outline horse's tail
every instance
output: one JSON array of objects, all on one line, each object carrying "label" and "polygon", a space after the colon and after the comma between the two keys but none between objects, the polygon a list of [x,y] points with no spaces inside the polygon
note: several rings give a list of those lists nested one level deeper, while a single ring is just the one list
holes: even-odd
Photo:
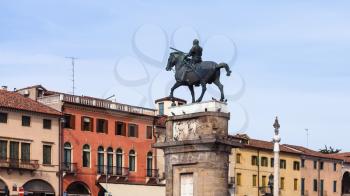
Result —
[{"label": "horse's tail", "polygon": [[227,74],[225,75],[229,76],[230,76],[230,75],[232,71],[231,71],[229,66],[227,65],[229,64],[224,63],[220,63],[217,65],[217,69],[225,68],[223,69],[225,69]]}]

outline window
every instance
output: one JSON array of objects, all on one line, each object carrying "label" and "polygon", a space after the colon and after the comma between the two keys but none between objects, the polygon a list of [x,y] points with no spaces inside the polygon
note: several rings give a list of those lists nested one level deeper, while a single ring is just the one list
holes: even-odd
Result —
[{"label": "window", "polygon": [[324,162],[319,162],[320,166],[319,165],[320,170],[323,170],[324,168]]},{"label": "window", "polygon": [[82,116],[81,119],[81,130],[84,131],[93,131],[93,118],[84,116]]},{"label": "window", "polygon": [[241,173],[237,173],[237,179],[236,183],[238,186],[242,185],[241,182],[241,175],[242,177]]},{"label": "window", "polygon": [[30,116],[22,116],[22,126],[30,126],[31,118]]},{"label": "window", "polygon": [[298,179],[294,179],[294,191],[297,191],[298,189]]},{"label": "window", "polygon": [[257,175],[253,175],[252,181],[253,180],[252,182],[254,183],[252,183],[254,188],[255,187],[257,186]]},{"label": "window", "polygon": [[10,141],[10,159],[17,160],[19,159],[19,142]]},{"label": "window", "polygon": [[146,131],[146,139],[152,139],[153,137],[152,138],[153,134],[153,127],[151,126],[147,126]]},{"label": "window", "polygon": [[324,194],[324,180],[321,179],[320,182],[320,196],[323,196]]},{"label": "window", "polygon": [[280,162],[280,168],[282,169],[286,169],[286,160],[281,159]]},{"label": "window", "polygon": [[113,150],[110,146],[107,150],[107,172],[108,174],[112,174],[113,172]]},{"label": "window", "polygon": [[104,148],[101,146],[99,146],[97,152],[98,150],[97,159],[97,173],[99,174],[103,174],[104,172]]},{"label": "window", "polygon": [[285,179],[286,178],[282,177],[281,177],[280,181],[281,179],[280,184],[280,189],[284,189],[285,185]]},{"label": "window", "polygon": [[7,141],[1,140],[0,141],[0,160],[6,160],[7,158]]},{"label": "window", "polygon": [[136,155],[134,150],[130,150],[129,155],[129,171],[136,171],[136,166],[135,168],[136,162]]},{"label": "window", "polygon": [[158,104],[159,108],[159,115],[164,115],[164,103],[163,102]]},{"label": "window", "polygon": [[263,187],[267,186],[266,177],[267,176],[262,176],[262,185]]},{"label": "window", "polygon": [[43,129],[51,129],[51,128],[52,124],[51,126],[52,122],[50,119],[43,119]]},{"label": "window", "polygon": [[21,143],[21,160],[24,162],[29,162],[30,160],[30,144],[28,143]]},{"label": "window", "polygon": [[301,181],[301,195],[305,195],[305,178],[302,178]]},{"label": "window", "polygon": [[274,158],[271,158],[270,161],[270,166],[273,167],[274,167]]},{"label": "window", "polygon": [[138,125],[134,124],[129,124],[128,136],[131,137],[138,137]]},{"label": "window", "polygon": [[296,170],[300,170],[300,163],[298,161],[294,161],[293,164],[293,169]]},{"label": "window", "polygon": [[333,192],[337,192],[337,181],[333,181]]},{"label": "window", "polygon": [[251,160],[251,164],[254,165],[256,165],[257,167],[258,163],[258,157],[256,156],[252,156]]},{"label": "window", "polygon": [[236,163],[241,163],[241,155],[242,154],[238,153],[236,155]]},{"label": "window", "polygon": [[314,179],[313,182],[313,191],[317,192],[318,187],[317,183],[317,179]]},{"label": "window", "polygon": [[316,169],[317,169],[317,161],[313,161],[313,168]]},{"label": "window", "polygon": [[305,159],[302,159],[301,162],[301,167],[304,168],[305,166]]},{"label": "window", "polygon": [[0,112],[0,123],[7,123],[8,114],[6,113]]},{"label": "window", "polygon": [[73,129],[75,129],[75,116],[70,114],[65,114],[64,117],[64,123],[65,121],[64,125],[64,128]]},{"label": "window", "polygon": [[86,144],[83,146],[83,158],[82,156],[83,162],[83,167],[90,167],[90,146]]},{"label": "window", "polygon": [[68,142],[67,141],[64,145],[64,161],[63,161],[65,166],[68,168],[70,168],[70,165],[72,161],[71,158],[71,144]]},{"label": "window", "polygon": [[108,121],[104,119],[97,119],[97,123],[96,132],[103,133],[108,133]]},{"label": "window", "polygon": [[51,145],[43,145],[43,164],[50,165],[51,165]]},{"label": "window", "polygon": [[153,173],[152,171],[153,167],[153,156],[152,152],[148,152],[147,157],[147,177],[152,177]]},{"label": "window", "polygon": [[115,135],[119,135],[126,136],[126,124],[123,122],[119,122],[118,120],[115,124]]},{"label": "window", "polygon": [[117,175],[122,175],[123,159],[123,153],[122,149],[117,149],[116,154],[116,159],[117,173],[116,171]]},{"label": "window", "polygon": [[337,163],[333,163],[333,171],[337,171]]},{"label": "window", "polygon": [[266,167],[268,166],[268,158],[266,157],[262,157],[261,160],[261,166]]}]

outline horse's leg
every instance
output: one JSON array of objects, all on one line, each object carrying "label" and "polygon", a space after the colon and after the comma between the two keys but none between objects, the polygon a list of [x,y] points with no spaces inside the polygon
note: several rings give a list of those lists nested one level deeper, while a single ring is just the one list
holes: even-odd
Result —
[{"label": "horse's leg", "polygon": [[219,88],[221,95],[220,101],[224,101],[225,97],[224,98],[224,93],[223,86],[220,81],[218,77],[213,83]]},{"label": "horse's leg", "polygon": [[176,82],[171,89],[170,96],[168,97],[173,98],[174,97],[173,94],[174,90],[183,84],[179,83],[181,82]]},{"label": "horse's leg", "polygon": [[202,86],[202,90],[201,95],[197,100],[196,102],[201,102],[205,93],[205,92],[207,88],[206,89],[206,85],[207,84],[203,83],[200,85]]},{"label": "horse's leg", "polygon": [[188,86],[191,93],[192,99],[192,103],[196,102],[195,101],[195,98],[194,89],[193,85],[190,85]]}]

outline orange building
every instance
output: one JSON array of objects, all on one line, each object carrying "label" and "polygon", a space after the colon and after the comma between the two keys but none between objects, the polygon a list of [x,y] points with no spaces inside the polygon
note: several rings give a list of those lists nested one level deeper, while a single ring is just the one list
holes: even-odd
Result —
[{"label": "orange building", "polygon": [[62,169],[63,183],[63,191],[70,195],[102,195],[107,191],[99,183],[144,184],[156,183],[155,179],[158,175],[156,168],[156,151],[152,149],[152,143],[154,143],[153,131],[153,127],[155,115],[155,110],[118,103],[107,100],[83,96],[76,96],[44,90],[44,93],[38,93],[30,89],[21,89],[18,93],[32,92],[39,96],[38,101],[58,110],[62,112],[65,116],[63,133]]}]

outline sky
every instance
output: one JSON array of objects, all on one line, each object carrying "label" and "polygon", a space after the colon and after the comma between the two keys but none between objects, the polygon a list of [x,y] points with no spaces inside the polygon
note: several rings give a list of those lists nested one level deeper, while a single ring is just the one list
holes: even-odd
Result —
[{"label": "sky", "polygon": [[[106,98],[114,94],[117,102],[154,108],[154,100],[168,95],[170,86],[174,83],[174,73],[165,71],[166,63],[171,46],[187,52],[190,48],[193,39],[198,38],[204,50],[202,59],[228,63],[233,71],[232,77],[221,76],[231,113],[230,134],[244,133],[255,139],[271,140],[274,134],[272,125],[276,116],[280,118],[282,143],[306,146],[318,150],[326,145],[346,151],[350,151],[349,133],[350,129],[349,113],[350,109],[350,27],[350,2],[345,0],[329,1],[310,0],[264,1],[258,0],[178,1],[142,0],[118,1],[68,0],[53,1],[37,0],[28,1],[2,0],[0,6],[0,85],[6,85],[11,89],[40,84],[51,90],[72,93],[72,69],[70,60],[64,57],[74,56],[78,58],[75,63],[75,94]],[[189,100],[190,94],[184,86],[175,91],[175,96]],[[210,86],[204,100],[209,100],[213,97],[220,97],[215,86]],[[309,130],[308,141],[305,129]],[[197,98],[200,91],[196,89]]]}]

